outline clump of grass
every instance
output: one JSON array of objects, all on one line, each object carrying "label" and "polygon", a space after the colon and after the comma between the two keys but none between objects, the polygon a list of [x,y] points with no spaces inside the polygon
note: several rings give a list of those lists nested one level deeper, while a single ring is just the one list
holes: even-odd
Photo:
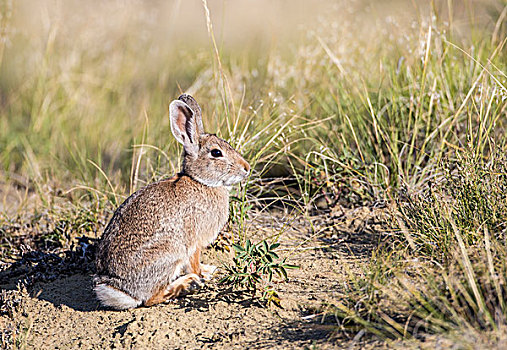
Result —
[{"label": "clump of grass", "polygon": [[462,153],[456,153],[456,159],[443,162],[441,168],[442,174],[430,181],[426,189],[419,193],[406,193],[399,197],[397,205],[406,236],[402,235],[399,239],[406,239],[408,244],[422,254],[433,258],[440,257],[440,261],[444,261],[450,249],[456,242],[452,225],[457,226],[464,235],[463,239],[470,245],[477,243],[483,237],[482,233],[476,233],[484,228],[494,233],[496,238],[501,239],[505,236],[507,217],[507,160],[503,154],[496,153],[485,159],[474,159],[470,152]]},{"label": "clump of grass", "polygon": [[[381,279],[378,267],[370,266],[370,272],[361,283],[356,284],[347,292],[348,300],[331,306],[342,321],[342,327],[346,332],[350,325],[355,325],[383,339],[408,339],[412,338],[423,339],[429,335],[456,332],[494,332],[504,327],[507,317],[505,301],[507,271],[505,264],[506,249],[503,244],[493,240],[485,233],[483,241],[474,248],[459,244],[449,252],[447,265],[436,265],[426,261],[420,262],[409,260],[375,259],[374,264],[389,265],[388,274]],[[456,230],[457,237],[461,234]]]},{"label": "clump of grass", "polygon": [[507,247],[505,243],[505,196],[504,187],[506,183],[505,171],[506,159],[502,156],[492,156],[489,160],[475,159],[470,153],[457,155],[455,160],[445,162],[442,166],[443,174],[439,181],[432,184],[421,194],[404,195],[395,205],[396,217],[392,217],[394,227],[398,233],[392,245],[379,251],[360,279],[353,278],[342,302],[331,306],[341,321],[341,328],[359,327],[382,338],[423,338],[430,334],[470,331],[478,333],[499,331],[507,321],[507,310],[505,302],[507,275]]}]

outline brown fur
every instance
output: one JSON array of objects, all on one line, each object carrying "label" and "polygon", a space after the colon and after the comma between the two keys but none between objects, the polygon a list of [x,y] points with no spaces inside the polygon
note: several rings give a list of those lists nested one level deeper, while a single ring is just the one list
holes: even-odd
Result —
[{"label": "brown fur", "polygon": [[[183,172],[174,177],[151,184],[135,192],[117,209],[108,225],[98,246],[96,261],[97,275],[94,280],[98,297],[104,305],[120,308],[117,304],[107,303],[110,298],[108,293],[99,293],[98,285],[111,287],[121,292],[120,301],[130,297],[147,305],[153,305],[179,295],[193,283],[199,284],[195,276],[203,277],[199,260],[201,251],[213,241],[228,220],[229,196],[227,187],[244,179],[250,170],[248,163],[227,143],[214,135],[200,133],[200,108],[197,116],[193,111],[197,103],[188,94],[171,104],[171,124],[175,138],[184,145]],[[210,152],[214,149],[222,151],[223,157],[213,157]],[[192,101],[193,110],[183,101]],[[124,308],[133,307],[128,302]]]}]

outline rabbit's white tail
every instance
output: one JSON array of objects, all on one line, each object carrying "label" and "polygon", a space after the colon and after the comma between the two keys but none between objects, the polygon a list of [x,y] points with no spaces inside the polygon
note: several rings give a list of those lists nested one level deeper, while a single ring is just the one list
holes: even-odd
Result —
[{"label": "rabbit's white tail", "polygon": [[103,306],[107,306],[119,310],[123,310],[133,308],[140,306],[142,302],[132,297],[120,290],[110,286],[106,284],[97,284],[94,288],[97,297]]}]

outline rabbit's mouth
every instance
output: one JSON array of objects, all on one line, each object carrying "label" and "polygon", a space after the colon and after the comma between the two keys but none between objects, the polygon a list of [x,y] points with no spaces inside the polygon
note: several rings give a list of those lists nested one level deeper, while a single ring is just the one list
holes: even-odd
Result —
[{"label": "rabbit's mouth", "polygon": [[223,185],[226,186],[231,186],[236,184],[240,182],[245,179],[248,175],[249,174],[248,172],[243,175],[238,175],[232,176],[224,180]]}]

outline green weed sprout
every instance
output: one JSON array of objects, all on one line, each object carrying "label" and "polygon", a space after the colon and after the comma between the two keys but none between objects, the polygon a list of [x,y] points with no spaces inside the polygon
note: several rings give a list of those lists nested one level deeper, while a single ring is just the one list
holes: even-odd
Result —
[{"label": "green weed sprout", "polygon": [[232,245],[236,253],[232,264],[224,264],[226,274],[218,283],[229,285],[235,288],[245,288],[255,296],[259,290],[261,294],[260,300],[265,301],[268,305],[272,303],[281,308],[280,299],[276,291],[273,287],[273,275],[277,275],[285,280],[288,280],[287,270],[298,268],[300,266],[288,264],[285,258],[280,258],[275,249],[279,247],[279,243],[268,244],[265,239],[254,245],[248,238],[244,246],[237,244]]}]

